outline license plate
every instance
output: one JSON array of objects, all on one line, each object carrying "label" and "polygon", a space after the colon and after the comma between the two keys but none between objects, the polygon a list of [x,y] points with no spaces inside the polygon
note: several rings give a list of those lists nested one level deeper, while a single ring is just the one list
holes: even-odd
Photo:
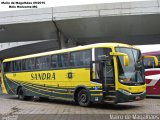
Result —
[{"label": "license plate", "polygon": [[140,96],[136,96],[135,100],[136,98],[136,100],[140,100]]}]

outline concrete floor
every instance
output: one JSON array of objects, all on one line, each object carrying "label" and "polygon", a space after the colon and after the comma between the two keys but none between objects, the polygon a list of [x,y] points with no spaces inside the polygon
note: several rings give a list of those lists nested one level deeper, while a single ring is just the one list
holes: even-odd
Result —
[{"label": "concrete floor", "polygon": [[[105,119],[130,119],[130,118],[135,119],[133,115],[150,115],[149,117],[154,117],[151,119],[155,120],[156,119],[160,119],[160,98],[146,98],[145,100],[141,101],[126,103],[114,105],[106,104],[96,104],[92,105],[89,107],[81,107],[75,104],[75,103],[63,101],[53,100],[46,100],[32,101],[34,100],[26,101],[22,101],[17,99],[17,96],[0,95],[0,109],[1,119],[6,120],[5,118],[9,119],[12,118],[12,120],[29,120],[33,119],[38,120],[52,120],[53,118],[59,120],[59,119],[66,120],[74,119],[79,120],[84,119],[88,120],[91,119],[95,119],[96,120],[100,118]],[[126,115],[130,116],[127,118]],[[142,117],[147,117],[148,118],[148,116],[144,116]],[[154,113],[154,116],[150,116],[153,115]],[[138,116],[137,119],[139,118]]]}]

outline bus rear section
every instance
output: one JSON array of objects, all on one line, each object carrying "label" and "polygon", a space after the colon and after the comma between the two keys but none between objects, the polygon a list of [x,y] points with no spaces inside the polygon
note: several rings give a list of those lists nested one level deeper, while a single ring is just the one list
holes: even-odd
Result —
[{"label": "bus rear section", "polygon": [[[144,60],[145,70],[145,78],[147,86],[146,89],[147,96],[160,96],[160,68],[159,64],[158,66],[155,66],[153,60],[151,59],[146,59]],[[157,57],[159,62],[160,60],[160,51],[156,51],[154,52],[142,53],[145,55],[153,55]]]}]

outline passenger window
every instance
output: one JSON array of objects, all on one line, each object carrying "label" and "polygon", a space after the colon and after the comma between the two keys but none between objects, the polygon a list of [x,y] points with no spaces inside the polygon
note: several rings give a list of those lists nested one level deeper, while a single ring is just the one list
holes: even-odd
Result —
[{"label": "passenger window", "polygon": [[29,59],[27,61],[27,68],[28,66],[27,70],[34,70],[35,68],[35,59],[33,58]]},{"label": "passenger window", "polygon": [[106,59],[111,59],[112,56],[110,56],[110,52],[113,51],[109,48],[96,48],[95,51],[95,60],[97,61],[98,60],[102,60],[104,58],[102,56],[104,55],[108,58]]},{"label": "passenger window", "polygon": [[51,58],[51,69],[55,69],[58,68],[58,59],[57,55],[52,55]]},{"label": "passenger window", "polygon": [[92,50],[85,50],[81,51],[73,52],[71,53],[70,62],[70,66],[73,67],[77,67],[90,66],[91,56],[92,56],[91,51]]},{"label": "passenger window", "polygon": [[80,52],[72,52],[70,58],[70,65],[71,67],[75,67],[80,66]]},{"label": "passenger window", "polygon": [[155,67],[154,64],[154,60],[150,58],[147,58],[143,60],[143,61],[145,68],[146,69],[150,68],[154,68]]},{"label": "passenger window", "polygon": [[27,70],[27,60],[23,59],[25,60],[22,60],[22,70],[25,70],[23,71]]},{"label": "passenger window", "polygon": [[36,58],[36,69],[39,70],[45,70],[50,69],[50,56],[46,56],[42,57]]},{"label": "passenger window", "polygon": [[[65,54],[60,54],[59,57],[60,61],[58,59],[59,67],[68,67],[69,58],[69,54],[67,53],[63,53]],[[61,63],[59,62],[61,61]]]},{"label": "passenger window", "polygon": [[42,69],[46,69],[44,70],[50,69],[50,56],[44,56],[46,57],[42,57]]},{"label": "passenger window", "polygon": [[[107,72],[105,73],[102,74],[106,76],[103,77],[111,77],[111,79],[114,75],[113,61],[112,57],[113,58],[110,54],[111,51],[113,51],[109,48],[96,48],[95,51],[95,60],[97,61],[101,61],[105,60],[106,61],[105,64],[102,65],[103,71],[103,72]],[[100,67],[99,64],[96,64],[95,67],[95,74],[96,72],[95,78],[98,79],[99,79],[102,71],[101,71],[99,67]]]},{"label": "passenger window", "polygon": [[62,67],[62,62],[61,55],[56,56],[58,57],[58,62],[57,60],[58,64],[58,67]]},{"label": "passenger window", "polygon": [[81,61],[82,59],[82,66],[90,66],[91,57],[92,53],[91,55],[91,50],[84,50],[86,51],[81,51],[80,53],[82,57]]},{"label": "passenger window", "polygon": [[42,70],[42,61],[41,56],[40,58],[36,58],[36,69],[38,70]]},{"label": "passenger window", "polygon": [[13,67],[12,67],[14,72],[19,71],[21,71],[21,61],[20,60],[18,61],[13,61],[12,63]]},{"label": "passenger window", "polygon": [[3,62],[4,72],[11,72],[11,62],[5,62],[4,64]]}]

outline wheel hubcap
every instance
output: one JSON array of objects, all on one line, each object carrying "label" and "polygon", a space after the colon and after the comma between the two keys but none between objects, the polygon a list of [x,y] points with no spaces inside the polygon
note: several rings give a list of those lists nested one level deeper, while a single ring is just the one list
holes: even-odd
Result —
[{"label": "wheel hubcap", "polygon": [[80,98],[80,101],[84,103],[86,102],[87,98],[85,94],[82,94]]}]

